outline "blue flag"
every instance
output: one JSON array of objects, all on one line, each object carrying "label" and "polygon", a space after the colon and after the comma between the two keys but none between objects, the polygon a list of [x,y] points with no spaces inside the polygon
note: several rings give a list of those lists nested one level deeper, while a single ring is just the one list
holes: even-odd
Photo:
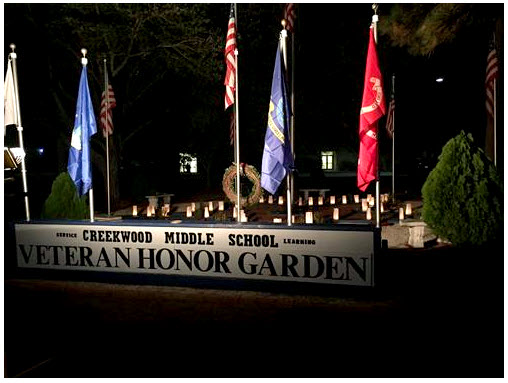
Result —
[{"label": "blue flag", "polygon": [[262,161],[261,186],[271,194],[275,194],[280,184],[286,175],[293,167],[293,160],[290,143],[289,134],[290,116],[291,112],[287,92],[286,78],[281,56],[280,46],[278,46],[276,56],[275,65],[273,76],[268,117],[268,124],[265,138],[265,142]]},{"label": "blue flag", "polygon": [[86,194],[92,186],[91,160],[90,141],[90,137],[96,133],[97,129],[95,117],[90,95],[87,78],[87,69],[84,65],[81,74],[74,126],[68,160],[68,172],[76,187],[80,196]]}]

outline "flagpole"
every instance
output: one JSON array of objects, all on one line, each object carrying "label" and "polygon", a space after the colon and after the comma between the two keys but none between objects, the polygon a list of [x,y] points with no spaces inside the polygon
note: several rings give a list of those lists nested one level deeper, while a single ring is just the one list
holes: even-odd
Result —
[{"label": "flagpole", "polygon": [[17,67],[16,63],[17,55],[14,51],[15,47],[15,44],[11,44],[10,47],[12,51],[9,55],[11,59],[13,72],[13,84],[15,97],[16,115],[16,126],[18,131],[19,143],[20,147],[24,154],[21,158],[21,169],[23,186],[25,207],[26,217],[26,221],[29,222],[30,218],[27,181],[25,159],[26,154],[24,149],[23,136],[22,132],[23,130],[20,110],[19,93],[17,73]]},{"label": "flagpole", "polygon": [[[237,222],[241,222],[241,197],[240,170],[240,157],[239,124],[239,99],[238,92],[239,94],[238,77],[238,48],[236,48],[234,53],[235,53],[236,66],[235,75],[235,96],[236,100],[235,107],[236,118],[235,123],[235,134],[236,156],[236,169],[237,203]],[[238,22],[237,5],[235,2],[235,29],[238,30]]]},{"label": "flagpole", "polygon": [[[395,110],[393,110],[392,113],[392,200],[395,201],[395,170],[394,172],[395,166]],[[392,74],[392,94],[395,99],[395,74]]]},{"label": "flagpole", "polygon": [[[378,130],[377,145],[377,166],[376,189],[376,228],[380,228],[380,176],[379,155],[380,151],[379,146],[379,132]],[[372,7],[374,11],[374,15],[372,16],[372,20],[374,36],[374,41],[377,46],[377,28],[378,16],[377,14],[378,4],[374,3]]]},{"label": "flagpole", "polygon": [[109,121],[109,88],[107,72],[107,61],[108,60],[104,59],[104,69],[105,89],[106,111],[104,133],[105,131],[106,151],[106,159],[107,181],[107,196],[108,216],[110,216],[110,176],[109,153],[109,131],[108,127]]},{"label": "flagpole", "polygon": [[[295,161],[295,120],[295,95],[294,91],[295,69],[295,52],[294,43],[295,39],[294,32],[294,27],[291,34],[292,39],[291,48],[291,57],[292,55],[291,62],[292,66],[291,75],[291,122],[290,127],[291,131],[290,135],[291,139],[291,150],[293,158],[293,161]],[[294,203],[294,175],[291,178],[291,203]]]},{"label": "flagpole", "polygon": [[[89,196],[90,216],[90,222],[94,223],[94,211],[93,192],[93,186],[91,186],[89,190]],[[82,66],[84,67],[87,65],[88,61],[86,57],[87,51],[85,48],[81,49],[81,54],[82,52],[83,56],[81,59]]]},{"label": "flagpole", "polygon": [[[291,193],[292,185],[292,178],[291,173],[289,170],[287,173],[287,225],[292,227],[292,212],[291,208],[292,200],[292,191]],[[286,74],[287,72],[287,47],[286,43],[287,35],[287,31],[285,28],[286,24],[286,20],[282,20],[283,29],[280,34],[280,42],[282,50],[283,55],[284,67]],[[291,148],[293,153],[293,146],[292,148]]]}]

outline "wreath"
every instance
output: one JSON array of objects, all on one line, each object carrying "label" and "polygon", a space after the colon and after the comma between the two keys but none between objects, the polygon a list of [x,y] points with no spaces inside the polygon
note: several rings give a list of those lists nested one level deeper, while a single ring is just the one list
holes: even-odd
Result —
[{"label": "wreath", "polygon": [[[250,205],[258,202],[262,194],[262,189],[260,183],[260,176],[256,169],[253,166],[242,163],[240,166],[240,176],[245,176],[252,182],[253,186],[250,194],[246,197],[241,197],[243,203]],[[236,203],[237,199],[236,188],[236,164],[233,163],[229,168],[227,168],[224,175],[222,184],[224,192],[231,202]]]}]

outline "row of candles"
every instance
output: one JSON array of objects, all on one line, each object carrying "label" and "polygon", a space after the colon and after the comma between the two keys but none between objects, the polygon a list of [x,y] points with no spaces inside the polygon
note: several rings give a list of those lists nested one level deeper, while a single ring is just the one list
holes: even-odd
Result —
[{"label": "row of candles", "polygon": [[[365,199],[372,207],[375,203],[375,197],[368,193],[367,198],[362,199],[362,204]],[[336,196],[332,195],[329,199],[330,206],[337,204]],[[310,195],[307,200],[307,206],[314,206],[314,198]],[[324,205],[324,196],[319,196],[317,199],[317,205],[320,206]],[[381,202],[388,202],[389,194],[385,194],[381,195]],[[284,205],[284,197],[279,195],[278,200],[278,205]],[[348,204],[348,199],[347,195],[342,195],[342,204]],[[354,203],[359,204],[360,202],[360,195],[354,195]],[[268,204],[274,204],[273,196],[269,195],[267,200]],[[298,198],[298,206],[302,206],[304,205],[302,196]],[[260,199],[259,203],[264,203],[266,199],[262,196]]]},{"label": "row of candles", "polygon": [[[372,220],[372,213],[371,209],[375,204],[375,197],[369,194],[367,198],[361,199],[362,207],[362,211],[366,213],[366,220]],[[407,203],[405,209],[402,207],[399,208],[399,220],[404,220],[406,216],[412,215],[412,207],[411,203]],[[214,201],[210,201],[207,206],[204,207],[204,219],[209,218],[215,207]],[[186,217],[191,218],[196,209],[196,203],[192,202],[186,209]],[[313,222],[313,212],[310,211],[305,213],[305,223],[312,224]],[[382,194],[381,199],[380,212],[384,213],[384,203],[388,201],[388,194]],[[150,217],[155,214],[155,206],[149,205],[146,212],[147,217]],[[168,216],[170,209],[170,205],[165,203],[162,209],[162,216]],[[334,208],[332,217],[334,221],[339,221],[339,208]],[[240,212],[241,222],[247,222],[248,219],[243,208]],[[218,211],[224,211],[224,201],[218,201]],[[138,212],[137,205],[133,205],[132,216],[137,216]],[[282,218],[274,218],[273,223],[282,223]],[[331,205],[335,204],[335,196],[330,196],[330,203]],[[237,208],[233,207],[233,218],[237,218]],[[308,203],[309,206],[313,206],[313,198],[309,196]],[[343,204],[347,204],[347,196],[343,195],[342,200]],[[354,196],[355,203],[359,203],[359,195]],[[318,200],[318,205],[322,205],[322,196],[320,196]],[[269,197],[268,203],[274,203],[271,194]],[[279,196],[279,204],[283,204],[283,197]],[[299,206],[302,206],[301,196],[299,199]],[[292,218],[293,224],[295,219],[293,214]],[[260,201],[261,203],[265,201]]]}]

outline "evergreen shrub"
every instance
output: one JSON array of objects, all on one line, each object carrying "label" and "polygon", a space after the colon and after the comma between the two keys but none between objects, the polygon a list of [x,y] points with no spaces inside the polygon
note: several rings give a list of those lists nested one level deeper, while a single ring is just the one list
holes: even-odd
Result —
[{"label": "evergreen shrub", "polygon": [[459,135],[453,138],[445,144],[436,166],[430,173],[422,188],[423,207],[422,212],[422,218],[431,227],[435,234],[450,241],[457,246],[480,246],[501,238],[503,225],[502,206],[503,200],[501,180],[493,163],[487,158],[482,150],[475,146],[471,134],[466,135],[463,130]]},{"label": "evergreen shrub", "polygon": [[42,218],[51,219],[84,219],[89,218],[89,209],[87,196],[80,197],[72,180],[67,172],[62,172],[57,176],[52,185],[52,189],[50,194],[44,203],[41,215]]}]

